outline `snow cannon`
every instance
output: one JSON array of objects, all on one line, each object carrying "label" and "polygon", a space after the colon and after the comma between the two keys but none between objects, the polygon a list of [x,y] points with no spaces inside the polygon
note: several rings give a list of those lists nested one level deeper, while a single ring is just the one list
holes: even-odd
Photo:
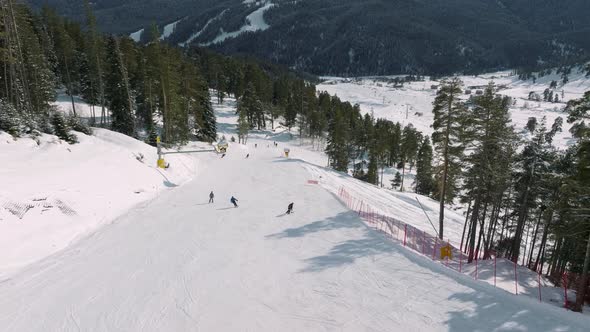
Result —
[{"label": "snow cannon", "polygon": [[440,254],[441,260],[448,257],[448,259],[452,259],[452,253],[451,246],[449,245],[447,245],[440,248]]},{"label": "snow cannon", "polygon": [[167,165],[163,157],[163,154],[161,148],[161,140],[160,136],[157,136],[156,140],[157,146],[157,155],[158,153],[157,166],[159,168],[167,168]]},{"label": "snow cannon", "polygon": [[290,149],[286,148],[284,150],[284,154],[287,159],[289,157]]},{"label": "snow cannon", "polygon": [[217,153],[226,153],[229,146],[228,142],[224,140],[223,140],[219,142],[215,145],[215,151],[216,149]]}]

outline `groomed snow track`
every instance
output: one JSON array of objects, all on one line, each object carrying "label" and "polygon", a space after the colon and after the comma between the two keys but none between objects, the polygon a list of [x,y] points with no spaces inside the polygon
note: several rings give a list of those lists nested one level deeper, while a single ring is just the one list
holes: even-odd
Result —
[{"label": "groomed snow track", "polygon": [[[588,318],[524,298],[517,297],[449,270],[407,250],[366,226],[357,214],[345,208],[334,195],[318,186],[306,184],[310,176],[301,162],[278,157],[282,149],[261,147],[249,150],[250,158],[245,160],[245,151],[236,146],[222,159],[214,155],[203,155],[204,168],[195,180],[137,207],[114,222],[64,250],[35,264],[0,282],[0,331],[367,331],[587,331]],[[284,215],[288,202],[295,202],[295,215]],[[240,208],[230,207],[230,195],[239,198]],[[213,189],[217,202],[208,205],[208,194]]]}]

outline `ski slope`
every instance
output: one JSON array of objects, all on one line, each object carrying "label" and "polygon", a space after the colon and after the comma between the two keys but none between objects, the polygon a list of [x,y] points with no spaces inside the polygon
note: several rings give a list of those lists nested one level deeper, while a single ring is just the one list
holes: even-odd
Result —
[{"label": "ski slope", "polygon": [[[589,318],[524,297],[518,297],[453,271],[405,248],[365,225],[357,214],[347,209],[336,197],[333,189],[345,185],[370,201],[380,212],[393,214],[407,222],[427,228],[426,218],[421,216],[409,194],[392,194],[323,167],[326,163],[325,155],[293,140],[290,133],[280,127],[274,130],[252,132],[247,145],[232,144],[225,158],[211,153],[200,153],[194,179],[158,192],[159,196],[130,205],[125,213],[54,254],[0,279],[0,327],[5,331],[408,331],[585,331]],[[229,138],[235,134],[235,100],[230,99],[223,105],[217,105],[219,133]],[[131,144],[125,140],[119,154],[107,154],[112,162],[119,164],[128,178],[133,170],[138,178],[150,178],[127,163],[121,164]],[[182,160],[170,158],[171,168],[161,173],[166,177],[184,168]],[[117,134],[99,130],[97,139],[119,142]],[[66,172],[87,170],[76,160]],[[288,202],[294,202],[295,214],[284,215]],[[239,199],[239,208],[232,207],[228,199],[233,195]],[[216,193],[215,203],[207,204],[210,190]],[[282,157],[284,148],[289,148],[291,159]],[[122,204],[129,204],[127,196],[118,196]],[[321,181],[319,185],[307,184],[309,179]],[[63,180],[63,184],[75,188],[77,184]],[[114,190],[122,190],[115,182],[110,182]],[[448,231],[452,234],[453,222],[449,222]],[[424,202],[428,210],[434,203]],[[86,148],[85,138],[80,146]]]},{"label": "ski slope", "polygon": [[[0,283],[0,325],[3,331],[365,331],[411,330],[416,331],[507,331],[584,331],[588,320],[582,316],[514,296],[454,273],[403,248],[365,226],[355,213],[348,210],[329,192],[316,185],[307,185],[310,175],[300,161],[280,157],[281,148],[242,146],[233,144],[225,159],[213,154],[201,155],[202,170],[195,180],[136,207],[114,222],[64,250],[30,266]],[[284,215],[288,202],[295,202],[295,215]],[[229,198],[232,194],[239,199],[239,208],[230,207]],[[209,190],[216,192],[216,203],[207,204]]]}]

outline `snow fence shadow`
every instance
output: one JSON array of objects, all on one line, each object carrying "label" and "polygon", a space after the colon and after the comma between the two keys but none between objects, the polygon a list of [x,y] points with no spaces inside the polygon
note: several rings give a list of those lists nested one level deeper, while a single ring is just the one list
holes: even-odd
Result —
[{"label": "snow fence shadow", "polygon": [[391,243],[387,241],[383,236],[372,230],[363,223],[355,212],[351,211],[347,211],[325,219],[312,222],[300,227],[286,229],[280,233],[269,235],[266,237],[277,239],[303,237],[312,233],[327,232],[339,229],[361,229],[363,232],[362,238],[358,239],[347,240],[337,244],[329,250],[326,254],[306,259],[307,266],[299,272],[319,272],[327,269],[340,267],[348,264],[352,264],[358,259],[391,251]]}]

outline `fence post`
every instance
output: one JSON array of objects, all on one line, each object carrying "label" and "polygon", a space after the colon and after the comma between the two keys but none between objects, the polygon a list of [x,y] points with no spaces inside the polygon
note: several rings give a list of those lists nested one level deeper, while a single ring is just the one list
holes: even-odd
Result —
[{"label": "fence post", "polygon": [[541,275],[542,274],[538,273],[538,277],[539,293],[539,301],[542,302],[541,281]]},{"label": "fence post", "polygon": [[518,285],[517,268],[517,263],[515,259],[514,264],[515,281],[515,294],[518,295]]},{"label": "fence post", "polygon": [[479,279],[478,278],[478,258],[476,254],[475,259],[475,280]]},{"label": "fence post", "polygon": [[496,275],[497,271],[496,273],[497,263],[497,256],[495,253],[494,258],[494,285],[496,288]]},{"label": "fence post", "polygon": [[435,237],[435,241],[433,250],[433,254],[432,259],[435,260],[436,251],[436,247],[438,242],[436,241],[438,241],[438,237]]},{"label": "fence post", "polygon": [[403,245],[406,246],[407,234],[407,224],[405,224],[404,227],[404,238]]},{"label": "fence post", "polygon": [[562,277],[564,284],[564,307],[567,311],[568,307],[568,300],[567,289],[568,283],[567,274],[564,272],[562,276]]}]

